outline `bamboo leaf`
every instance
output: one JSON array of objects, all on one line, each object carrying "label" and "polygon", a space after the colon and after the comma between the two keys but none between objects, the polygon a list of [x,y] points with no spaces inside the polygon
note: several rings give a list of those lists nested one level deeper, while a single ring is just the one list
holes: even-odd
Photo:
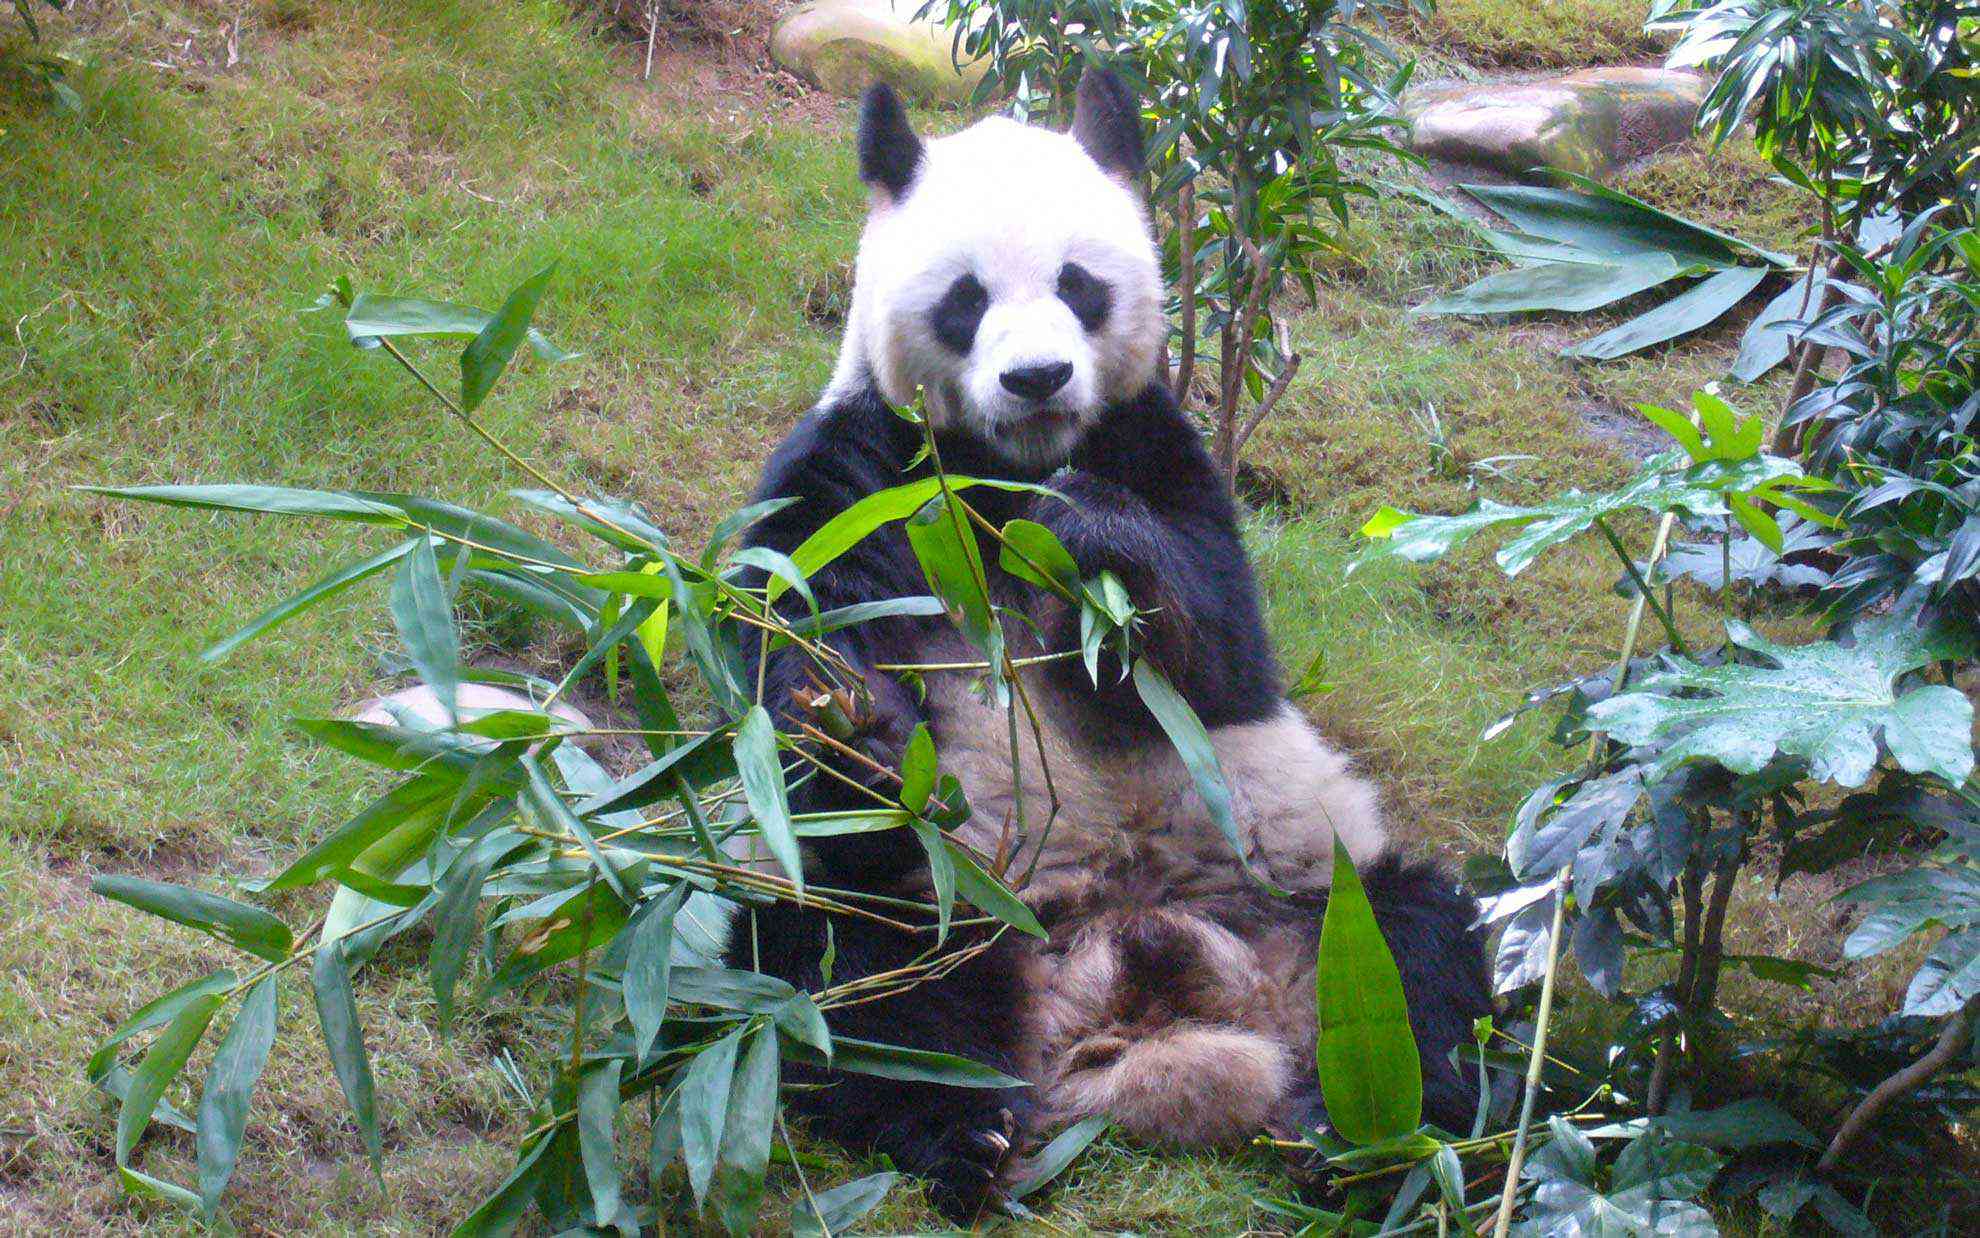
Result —
[{"label": "bamboo leaf", "polygon": [[684,880],[642,909],[631,924],[631,942],[622,982],[622,997],[633,1031],[633,1062],[642,1062],[651,1050],[663,1022],[668,1001],[674,921],[691,888]]},{"label": "bamboo leaf", "polygon": [[737,728],[732,746],[748,805],[767,846],[799,893],[803,891],[802,859],[791,819],[783,772],[778,755],[774,726],[762,704],[752,705]]},{"label": "bamboo leaf", "polygon": [[480,329],[460,357],[463,410],[471,412],[479,406],[500,376],[528,331],[535,309],[558,265],[553,261],[515,289],[497,312]]},{"label": "bamboo leaf", "polygon": [[200,1198],[204,1211],[212,1215],[236,1164],[245,1130],[246,1117],[254,1087],[265,1066],[276,1032],[278,1009],[277,978],[271,975],[258,982],[248,993],[209,1068],[199,1105],[196,1142]]},{"label": "bamboo leaf", "polygon": [[223,994],[208,992],[186,1002],[148,1049],[134,1073],[120,1108],[116,1132],[115,1159],[119,1167],[125,1166],[169,1085],[181,1071],[223,1001]]},{"label": "bamboo leaf", "polygon": [[687,1067],[678,1092],[683,1156],[691,1189],[697,1202],[705,1201],[722,1144],[737,1054],[745,1028],[739,1027],[696,1055]]},{"label": "bamboo leaf", "polygon": [[374,556],[340,567],[261,613],[239,630],[204,650],[200,655],[202,661],[217,661],[247,642],[352,586],[381,572],[404,556],[417,544],[426,540],[423,536],[396,545]]},{"label": "bamboo leaf", "polygon": [[213,485],[160,485],[125,487],[81,486],[76,488],[86,492],[168,505],[214,510],[320,517],[402,529],[408,523],[404,512],[392,505],[349,492],[333,492],[270,486],[217,484]]},{"label": "bamboo leaf", "polygon": [[391,588],[389,600],[393,620],[419,678],[436,693],[452,721],[458,721],[457,700],[460,675],[460,651],[451,609],[439,572],[430,538],[416,538],[411,552],[405,558]]},{"label": "bamboo leaf", "polygon": [[92,892],[157,916],[192,927],[271,962],[286,958],[293,944],[290,931],[284,922],[265,910],[210,893],[168,883],[122,875],[99,875],[91,880]]},{"label": "bamboo leaf", "polygon": [[375,1172],[382,1172],[382,1143],[375,1110],[375,1087],[351,985],[343,942],[319,948],[312,966],[311,981],[325,1044],[341,1087],[348,1100]]},{"label": "bamboo leaf", "polygon": [[1354,1144],[1369,1144],[1411,1133],[1422,1120],[1422,1076],[1418,1048],[1410,1026],[1400,973],[1345,846],[1335,838],[1332,882],[1323,921],[1316,977],[1318,1020],[1317,1056],[1321,1088],[1330,1121],[1341,1136]]},{"label": "bamboo leaf", "polygon": [[734,1076],[721,1142],[715,1183],[717,1216],[731,1235],[748,1234],[759,1208],[772,1139],[773,1125],[777,1110],[780,1059],[777,1030],[770,1024],[757,1029]]}]

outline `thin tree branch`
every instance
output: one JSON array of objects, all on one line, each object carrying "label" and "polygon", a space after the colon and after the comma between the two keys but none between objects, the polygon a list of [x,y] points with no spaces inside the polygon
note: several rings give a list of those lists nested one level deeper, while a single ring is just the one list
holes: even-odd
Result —
[{"label": "thin tree branch", "polygon": [[1188,181],[1180,189],[1177,208],[1178,214],[1180,320],[1181,345],[1173,389],[1177,403],[1186,409],[1194,376],[1197,344],[1196,315],[1196,283],[1194,233],[1195,206],[1193,181]]},{"label": "thin tree branch", "polygon": [[1971,1041],[1975,1016],[1980,1010],[1980,996],[1975,996],[1947,1021],[1932,1049],[1917,1061],[1886,1078],[1854,1108],[1834,1136],[1817,1165],[1818,1173],[1830,1172],[1884,1110],[1961,1058]]}]

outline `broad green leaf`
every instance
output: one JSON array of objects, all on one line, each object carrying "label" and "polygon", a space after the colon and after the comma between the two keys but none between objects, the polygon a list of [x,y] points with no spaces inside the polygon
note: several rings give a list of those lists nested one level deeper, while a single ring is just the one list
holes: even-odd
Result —
[{"label": "broad green leaf", "polygon": [[123,875],[99,875],[91,880],[91,891],[157,916],[194,928],[270,961],[286,958],[293,944],[289,927],[270,912],[220,896],[182,886]]},{"label": "broad green leaf", "polygon": [[1908,987],[1902,1011],[1905,1016],[1936,1017],[1957,1013],[1980,989],[1980,931],[1967,930],[1948,933],[1931,952]]},{"label": "broad green leaf", "polygon": [[1676,451],[1650,459],[1636,477],[1619,490],[1591,494],[1572,489],[1537,506],[1517,507],[1482,498],[1470,509],[1454,516],[1420,515],[1384,506],[1361,529],[1363,536],[1387,542],[1377,553],[1392,554],[1413,562],[1434,561],[1479,532],[1493,530],[1517,531],[1495,553],[1495,561],[1508,576],[1519,574],[1543,553],[1589,531],[1599,520],[1623,511],[1675,512],[1697,518],[1727,515],[1727,494],[1762,493],[1771,501],[1779,501],[1769,486],[1806,483],[1795,464],[1769,456],[1734,462],[1713,461],[1682,471]]},{"label": "broad green leaf", "polygon": [[831,1034],[822,1013],[806,992],[797,992],[770,1011],[775,1026],[786,1035],[817,1050],[830,1060],[833,1055],[833,1044]]},{"label": "broad green leaf", "polygon": [[449,718],[457,721],[457,702],[460,673],[460,650],[452,613],[429,538],[418,538],[394,579],[389,598],[391,614],[414,668],[447,709]]},{"label": "broad green leaf", "polygon": [[767,1024],[755,1032],[734,1075],[720,1146],[715,1184],[715,1199],[718,1218],[730,1234],[749,1234],[760,1204],[777,1110],[780,1058],[776,1027]]},{"label": "broad green leaf", "polygon": [[1740,622],[1728,622],[1729,639],[1774,665],[1732,664],[1709,668],[1688,662],[1651,674],[1630,691],[1593,705],[1588,715],[1591,726],[1631,744],[1665,743],[1651,773],[1659,778],[1687,760],[1710,759],[1737,773],[1754,774],[1778,754],[1808,759],[1813,779],[1860,786],[1877,763],[1879,737],[1900,766],[1911,773],[1932,773],[1958,786],[1973,772],[1973,704],[1956,689],[1941,685],[1920,685],[1899,696],[1898,677],[1939,659],[1969,656],[1970,640],[1950,622],[1922,630],[1907,614],[1889,614],[1857,623],[1852,646],[1826,641],[1788,648],[1775,644]]},{"label": "broad green leaf", "polygon": [[1022,1199],[1040,1189],[1058,1177],[1112,1122],[1107,1114],[1096,1114],[1074,1124],[1058,1134],[1038,1153],[1029,1159],[1027,1176],[1009,1189],[1008,1198]]},{"label": "broad green leaf", "polygon": [[556,269],[556,263],[552,262],[515,289],[496,313],[480,329],[460,356],[462,380],[461,398],[463,410],[470,412],[477,408],[495,384],[527,332],[536,307]]},{"label": "broad green leaf", "polygon": [[[928,477],[870,494],[829,519],[791,552],[790,559],[807,578],[815,578],[818,572],[882,525],[912,516],[943,490],[940,478]],[[1028,483],[1001,481],[951,475],[947,480],[949,490],[954,493],[978,485],[989,485],[1001,489],[1047,494],[1055,493],[1047,487]],[[786,588],[782,581],[774,578],[767,585],[767,597],[773,603]]]},{"label": "broad green leaf", "polygon": [[1137,692],[1177,752],[1211,818],[1248,874],[1271,890],[1269,884],[1254,870],[1232,813],[1230,792],[1215,751],[1199,717],[1163,674],[1145,659],[1138,659],[1131,672]]},{"label": "broad green leaf", "polygon": [[[961,511],[951,509],[949,497],[939,495],[905,521],[905,531],[932,593],[943,600],[962,635],[994,667],[1002,665],[1004,653],[1002,629],[994,617],[986,590],[987,580],[977,538]],[[1007,703],[1009,687],[999,675],[990,679],[999,706]]]},{"label": "broad green leaf", "polygon": [[1619,1155],[1612,1172],[1611,1184],[1614,1191],[1641,1190],[1658,1199],[1694,1199],[1707,1189],[1724,1163],[1722,1158],[1700,1145],[1666,1139],[1660,1131],[1629,1141]]},{"label": "broad green leaf", "polygon": [[1575,312],[1594,310],[1679,277],[1685,269],[1667,255],[1657,254],[1618,260],[1614,265],[1593,265],[1576,262],[1551,262],[1519,267],[1486,276],[1463,289],[1418,306],[1413,312],[1428,315],[1517,313],[1543,310]]},{"label": "broad green leaf", "polygon": [[434,934],[429,948],[428,967],[443,1037],[451,1028],[457,983],[466,966],[469,950],[479,930],[478,906],[486,878],[502,852],[484,844],[455,860],[438,882],[439,900],[434,913]]},{"label": "broad green leaf", "polygon": [[674,921],[691,888],[684,880],[643,908],[630,924],[631,944],[622,980],[622,997],[633,1031],[633,1062],[642,1062],[650,1051],[663,1021],[668,1002]]},{"label": "broad green leaf", "polygon": [[95,1051],[85,1066],[85,1075],[93,1083],[100,1082],[116,1063],[116,1049],[134,1036],[168,1023],[193,1002],[205,996],[230,990],[238,979],[232,970],[217,970],[177,988],[152,1000],[127,1017]]},{"label": "broad green leaf", "polygon": [[341,1087],[349,1103],[376,1173],[382,1171],[382,1144],[375,1110],[375,1087],[350,980],[343,942],[319,948],[312,965],[311,982],[324,1040]]},{"label": "broad green leaf", "polygon": [[1000,566],[1010,575],[1048,589],[1055,588],[1077,597],[1081,587],[1080,573],[1077,564],[1053,532],[1044,525],[1026,519],[1014,519],[1007,522],[1001,531],[1005,540],[999,555]]},{"label": "broad green leaf", "polygon": [[1815,267],[1794,281],[1765,305],[1742,334],[1740,350],[1729,373],[1740,382],[1753,383],[1787,358],[1794,333],[1786,324],[1797,321],[1811,321],[1821,315],[1828,289],[1821,268]]},{"label": "broad green leaf", "polygon": [[1858,959],[1885,952],[1926,928],[1937,925],[1956,931],[1980,925],[1980,871],[1968,863],[1944,867],[1924,865],[1857,883],[1836,896],[1837,901],[1868,903],[1872,911],[1842,943],[1845,958]]},{"label": "broad green leaf", "polygon": [[1760,1097],[1750,1097],[1710,1110],[1671,1111],[1652,1119],[1640,1119],[1598,1127],[1587,1132],[1592,1139],[1635,1138],[1652,1125],[1672,1138],[1717,1149],[1737,1150],[1780,1144],[1793,1144],[1812,1149],[1823,1146],[1807,1128],[1773,1102]]},{"label": "broad green leaf", "polygon": [[551,784],[539,760],[533,755],[524,755],[520,761],[529,776],[521,800],[541,817],[543,825],[568,833],[578,841],[607,885],[622,902],[631,903],[634,899],[623,878],[599,846],[585,822],[575,813]]},{"label": "broad green leaf", "polygon": [[277,977],[270,975],[251,987],[209,1067],[199,1105],[196,1143],[201,1204],[209,1215],[214,1211],[233,1171],[243,1138],[248,1107],[256,1083],[266,1063],[276,1032],[278,1008]]},{"label": "broad green leaf", "polygon": [[308,885],[340,875],[365,850],[416,813],[437,805],[452,804],[459,780],[433,777],[421,774],[387,791],[356,816],[313,846],[260,888],[267,890],[281,890]]},{"label": "broad green leaf", "polygon": [[783,979],[757,972],[724,967],[686,967],[675,967],[671,974],[671,996],[676,1002],[709,1005],[717,1008],[757,1014],[772,1013],[798,991]]},{"label": "broad green leaf", "polygon": [[1734,267],[1716,272],[1678,295],[1618,326],[1563,350],[1565,356],[1601,360],[1622,356],[1694,331],[1716,321],[1754,289],[1769,272],[1766,267]]},{"label": "broad green leaf", "polygon": [[221,659],[246,642],[276,627],[297,615],[389,567],[427,538],[423,536],[400,543],[378,554],[335,570],[261,613],[244,627],[204,650],[200,655],[202,661],[215,661]]},{"label": "broad green leaf", "polygon": [[[790,630],[798,636],[812,638],[876,619],[899,616],[927,617],[946,613],[941,600],[931,595],[913,595],[870,602],[852,604],[825,611],[815,616],[800,616],[789,623]],[[781,633],[772,637],[771,648],[776,649],[789,642]]]},{"label": "broad green leaf", "polygon": [[[381,337],[476,337],[486,328],[492,316],[487,311],[461,304],[414,298],[382,296],[367,293],[357,296],[347,313],[345,323],[351,342],[359,347],[374,347]],[[533,350],[546,361],[565,361],[576,356],[555,346],[540,333],[532,329],[526,333]]]},{"label": "broad green leaf", "polygon": [[931,735],[925,723],[917,723],[905,751],[901,772],[902,778],[900,801],[909,812],[919,814],[926,807],[934,786],[937,770],[937,756]]},{"label": "broad green leaf", "polygon": [[548,1132],[535,1140],[524,1152],[508,1175],[473,1212],[451,1231],[451,1238],[483,1238],[495,1235],[508,1235],[513,1231],[528,1205],[537,1183],[543,1172],[541,1161],[554,1140],[553,1135]]},{"label": "broad green leaf", "polygon": [[1367,1144],[1412,1133],[1422,1120],[1422,1075],[1417,1045],[1410,1026],[1400,974],[1345,846],[1335,838],[1333,876],[1323,920],[1316,976],[1318,1023],[1317,1056],[1320,1085],[1331,1125],[1350,1143]]},{"label": "broad green leaf", "polygon": [[599,1226],[617,1227],[623,1234],[637,1235],[639,1228],[622,1196],[620,1171],[616,1162],[614,1128],[620,1104],[619,1084],[622,1064],[617,1057],[587,1064],[580,1075],[577,1091],[577,1127],[582,1166]]},{"label": "broad green leaf", "polygon": [[1001,881],[978,865],[967,851],[944,840],[944,848],[954,873],[957,894],[978,909],[1032,936],[1045,941],[1049,936],[1030,908]]},{"label": "broad green leaf", "polygon": [[1733,238],[1670,215],[1636,199],[1596,187],[1587,192],[1573,188],[1465,185],[1464,190],[1528,235],[1619,260],[1648,255],[1666,256],[1682,266],[1733,266],[1751,248]]},{"label": "broad green leaf", "polygon": [[1597,216],[1603,213],[1605,203],[1608,215],[1628,219],[1631,226],[1643,229],[1637,234],[1648,238],[1663,230],[1674,237],[1688,238],[1702,249],[1714,243],[1760,258],[1777,267],[1793,266],[1793,259],[1788,255],[1762,249],[1734,235],[1664,211],[1643,200],[1604,184],[1593,178],[1562,169],[1555,172],[1556,176],[1595,201],[1592,210]]},{"label": "broad green leaf", "polygon": [[957,1087],[998,1089],[1030,1087],[1027,1081],[984,1064],[952,1054],[878,1043],[844,1036],[833,1037],[834,1054],[829,1064],[823,1055],[808,1046],[787,1042],[785,1048],[788,1057],[816,1065],[832,1065],[839,1070],[910,1082],[925,1082]]},{"label": "broad green leaf", "polygon": [[881,1203],[901,1176],[897,1172],[887,1171],[869,1175],[816,1194],[815,1201],[801,1196],[794,1206],[791,1217],[792,1238],[823,1238],[827,1234],[843,1234]]},{"label": "broad green leaf", "polygon": [[957,866],[954,856],[960,852],[944,839],[938,826],[918,816],[910,819],[909,827],[916,836],[926,854],[937,911],[937,946],[945,942],[950,928],[957,885]]},{"label": "broad green leaf", "polygon": [[217,484],[213,485],[157,485],[126,487],[78,486],[83,491],[174,506],[216,510],[320,517],[402,529],[408,523],[404,513],[392,505],[348,492],[333,492],[270,486]]},{"label": "broad green leaf", "polygon": [[605,886],[581,884],[567,894],[557,893],[563,898],[517,946],[484,986],[485,993],[497,993],[519,986],[547,970],[592,949],[600,948],[616,936],[628,918],[627,907]]},{"label": "broad green leaf", "polygon": [[790,815],[786,786],[777,748],[774,726],[762,704],[752,705],[737,728],[732,747],[747,803],[767,847],[800,894],[803,890],[802,859]]},{"label": "broad green leaf", "polygon": [[686,1068],[679,1089],[682,1153],[691,1189],[697,1202],[705,1200],[715,1170],[718,1152],[722,1144],[736,1059],[745,1029],[740,1026],[697,1054]]},{"label": "broad green leaf", "polygon": [[148,1049],[134,1073],[119,1112],[116,1134],[115,1159],[119,1166],[125,1166],[168,1087],[183,1068],[224,999],[223,994],[207,992],[184,1004]]}]

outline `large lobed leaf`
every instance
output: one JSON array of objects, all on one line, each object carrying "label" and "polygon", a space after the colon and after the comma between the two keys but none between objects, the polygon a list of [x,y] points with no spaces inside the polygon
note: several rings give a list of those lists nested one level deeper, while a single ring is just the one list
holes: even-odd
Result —
[{"label": "large lobed leaf", "polygon": [[1595,704],[1588,713],[1591,725],[1631,744],[1666,744],[1651,772],[1658,777],[1688,760],[1710,759],[1739,774],[1755,773],[1778,755],[1807,758],[1812,778],[1860,786],[1878,761],[1879,741],[1904,770],[1932,774],[1958,786],[1973,772],[1973,706],[1960,691],[1943,685],[1921,685],[1899,695],[1899,677],[1937,660],[1969,655],[1971,638],[1950,622],[1922,628],[1907,615],[1891,614],[1857,624],[1852,646],[1827,641],[1791,648],[1774,644],[1740,622],[1727,624],[1732,642],[1772,662],[1772,666],[1737,663],[1708,668],[1687,661],[1651,675],[1634,690]]}]

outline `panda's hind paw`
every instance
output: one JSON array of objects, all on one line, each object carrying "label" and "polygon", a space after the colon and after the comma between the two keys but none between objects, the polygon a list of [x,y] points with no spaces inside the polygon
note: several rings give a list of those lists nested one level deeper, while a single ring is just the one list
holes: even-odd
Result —
[{"label": "panda's hind paw", "polygon": [[968,1223],[992,1206],[1009,1180],[1009,1171],[1016,1165],[1013,1154],[1019,1134],[1018,1121],[1007,1107],[990,1116],[990,1125],[970,1125],[954,1129],[945,1136],[934,1163],[928,1170],[933,1200],[952,1219]]}]

